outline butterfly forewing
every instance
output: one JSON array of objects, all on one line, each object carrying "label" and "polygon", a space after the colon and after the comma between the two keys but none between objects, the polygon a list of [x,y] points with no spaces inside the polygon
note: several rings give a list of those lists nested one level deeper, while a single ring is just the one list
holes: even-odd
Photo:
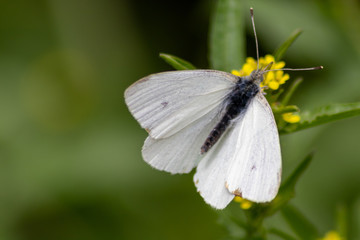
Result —
[{"label": "butterfly forewing", "polygon": [[281,176],[281,153],[278,132],[275,120],[270,106],[265,98],[262,94],[257,94],[250,104],[241,122],[236,123],[234,127],[236,134],[231,136],[234,147],[226,177],[226,186],[230,192],[252,201],[257,202],[269,202],[276,196],[280,184]]},{"label": "butterfly forewing", "polygon": [[144,128],[148,131],[151,137],[155,139],[166,138],[174,134],[208,113],[221,104],[224,99],[231,90],[238,78],[229,73],[211,70],[192,70],[190,71],[176,71],[160,73],[151,75],[140,80],[128,88],[125,93],[125,101],[130,111],[140,124]]},{"label": "butterfly forewing", "polygon": [[281,161],[280,148],[277,129],[271,109],[264,97],[259,92],[250,103],[246,111],[237,118],[233,124],[221,138],[217,144],[210,150],[200,162],[194,177],[194,181],[198,190],[207,203],[218,209],[225,208],[235,195],[257,202],[264,202],[271,201],[275,196],[279,188],[281,173]]}]

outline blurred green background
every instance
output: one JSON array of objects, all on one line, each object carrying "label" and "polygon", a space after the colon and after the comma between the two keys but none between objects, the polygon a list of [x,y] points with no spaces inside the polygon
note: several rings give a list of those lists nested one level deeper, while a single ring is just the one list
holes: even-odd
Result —
[{"label": "blurred green background", "polygon": [[[182,1],[110,0],[96,1],[40,0],[36,1],[16,0],[1,0],[0,5],[0,177],[0,239],[220,239],[226,233],[217,223],[217,213],[204,203],[194,187],[191,175],[172,175],[152,169],[141,159],[141,146],[147,134],[130,115],[124,103],[123,95],[125,88],[145,75],[172,69],[158,57],[159,52],[170,53],[190,61],[200,68],[207,68],[207,40],[209,19],[215,0]],[[301,1],[243,1],[247,28],[248,56],[256,56],[248,11],[250,6],[254,7],[261,56],[271,52],[297,28],[303,29],[304,33],[289,50],[284,59],[289,67],[303,67],[324,65],[324,71],[291,73],[292,77],[303,75],[305,80],[292,102],[304,110],[330,103],[360,101],[360,2],[355,0]],[[343,203],[350,207],[357,203],[360,192],[360,118],[356,117],[282,137],[283,165],[284,178],[312,149],[317,151],[314,160],[297,187],[297,195],[293,202],[323,233],[334,227],[334,216],[337,203]],[[288,228],[280,216],[274,216],[267,224],[283,229]],[[237,203],[228,208],[238,208]]]}]

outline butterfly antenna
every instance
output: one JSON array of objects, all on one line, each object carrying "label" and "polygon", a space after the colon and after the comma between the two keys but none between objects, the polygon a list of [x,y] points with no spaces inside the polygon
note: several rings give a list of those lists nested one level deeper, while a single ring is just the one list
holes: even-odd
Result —
[{"label": "butterfly antenna", "polygon": [[254,17],[253,8],[250,8],[250,12],[251,18],[254,34],[256,47],[257,59],[257,69],[259,69],[259,53],[258,42],[255,26]]},{"label": "butterfly antenna", "polygon": [[323,69],[323,66],[316,66],[318,67],[304,68],[297,68],[295,69],[289,68],[275,69],[267,70],[263,73],[266,73],[272,71],[281,71],[279,70],[284,71],[301,71],[316,70]]},{"label": "butterfly antenna", "polygon": [[267,71],[271,71],[266,69],[270,69],[272,66],[274,62],[270,62],[268,65],[263,68],[263,72],[266,73]]}]

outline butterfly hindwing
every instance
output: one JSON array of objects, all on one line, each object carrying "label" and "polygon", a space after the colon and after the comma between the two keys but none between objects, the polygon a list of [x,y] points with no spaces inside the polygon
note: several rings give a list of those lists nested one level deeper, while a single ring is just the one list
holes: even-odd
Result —
[{"label": "butterfly hindwing", "polygon": [[172,173],[188,173],[197,165],[201,158],[200,150],[201,146],[210,132],[219,120],[219,107],[216,108],[178,132],[167,138],[159,139],[153,139],[150,135],[146,140],[142,150],[142,154],[145,161],[158,170],[163,170]]}]

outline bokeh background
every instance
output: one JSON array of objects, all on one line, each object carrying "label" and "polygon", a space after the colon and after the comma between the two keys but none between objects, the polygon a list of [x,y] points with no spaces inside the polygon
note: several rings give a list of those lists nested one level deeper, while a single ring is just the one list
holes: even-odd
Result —
[{"label": "bokeh background", "polygon": [[[197,193],[191,175],[172,175],[152,169],[141,159],[141,146],[147,134],[130,115],[124,103],[123,95],[125,88],[145,75],[172,69],[157,56],[161,52],[170,53],[190,61],[200,68],[207,68],[207,41],[209,18],[215,1],[203,0],[166,1],[126,0],[73,0],[0,0],[0,239],[219,239],[225,236],[225,230],[217,224],[217,212],[206,205]],[[284,59],[289,67],[302,67],[324,65],[324,71],[291,73],[292,77],[303,75],[305,80],[292,102],[303,110],[310,109],[330,103],[360,101],[360,3],[355,0],[299,1],[259,1],[242,1],[247,15],[249,7],[254,7],[261,54],[271,53],[298,27],[305,31],[289,50]],[[282,137],[283,165],[283,177],[288,176],[292,169],[312,150],[316,150],[315,159],[299,183],[296,198],[292,201],[323,233],[334,228],[334,216],[339,202],[351,207],[359,203],[360,187],[360,118],[356,117]],[[250,18],[246,17],[248,56],[255,56],[254,39],[251,31]],[[289,226],[277,215],[266,223],[286,230]],[[239,208],[236,203],[229,208]]]}]

